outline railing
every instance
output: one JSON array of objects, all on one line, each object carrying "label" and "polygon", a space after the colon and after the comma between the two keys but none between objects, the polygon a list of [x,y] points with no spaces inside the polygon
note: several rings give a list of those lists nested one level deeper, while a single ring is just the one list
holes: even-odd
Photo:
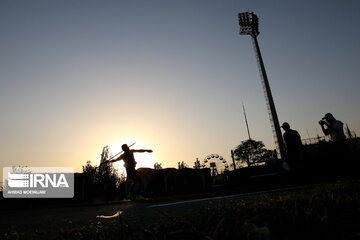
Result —
[{"label": "railing", "polygon": [[[304,146],[305,145],[315,144],[321,141],[330,141],[330,136],[328,135],[326,136],[318,136],[314,138],[310,138],[304,139],[301,140]],[[347,137],[348,138],[352,138],[356,137],[356,133],[353,131],[351,131],[349,135],[349,132],[345,132],[345,134]]]},{"label": "railing", "polygon": [[329,141],[330,139],[330,137],[328,136],[317,136],[319,137],[311,138],[303,139],[301,140],[304,146],[305,145],[315,144],[321,141]]}]

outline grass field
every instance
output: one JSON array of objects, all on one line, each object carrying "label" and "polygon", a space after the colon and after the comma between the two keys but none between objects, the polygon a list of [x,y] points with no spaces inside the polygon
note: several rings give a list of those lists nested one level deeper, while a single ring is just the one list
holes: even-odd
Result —
[{"label": "grass field", "polygon": [[121,215],[110,224],[95,222],[85,226],[76,227],[71,229],[61,229],[50,232],[40,232],[28,234],[12,231],[1,237],[5,239],[90,239],[98,240],[113,239],[198,239],[360,239],[360,180],[349,180],[325,184],[310,188],[282,193],[275,193],[259,195],[254,198],[234,199],[210,204],[189,214],[177,215],[168,215],[164,213],[164,217],[135,231],[130,223]]}]

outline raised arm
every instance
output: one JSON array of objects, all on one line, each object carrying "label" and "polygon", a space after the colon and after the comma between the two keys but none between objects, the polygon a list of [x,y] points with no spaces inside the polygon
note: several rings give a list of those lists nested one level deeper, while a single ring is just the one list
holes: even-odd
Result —
[{"label": "raised arm", "polygon": [[[319,123],[324,134],[327,135],[330,133],[329,130],[330,126],[324,121],[320,120],[322,121],[319,121]],[[327,127],[326,129],[324,126],[324,125]]]}]

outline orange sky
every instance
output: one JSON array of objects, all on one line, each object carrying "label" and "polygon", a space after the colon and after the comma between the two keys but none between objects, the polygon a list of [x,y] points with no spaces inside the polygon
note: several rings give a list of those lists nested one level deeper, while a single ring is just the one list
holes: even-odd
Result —
[{"label": "orange sky", "polygon": [[152,148],[153,154],[136,154],[139,165],[153,166],[153,162],[161,162],[163,167],[177,167],[178,161],[185,161],[191,168],[197,157],[201,160],[211,153],[220,154],[230,162],[230,150],[248,138],[241,103],[245,103],[252,139],[263,141],[268,149],[274,149],[274,142],[252,43],[249,36],[240,36],[237,13],[251,9],[259,16],[260,32],[258,38],[280,122],[287,122],[305,138],[323,135],[318,122],[328,111],[356,132],[360,133],[358,62],[360,34],[357,24],[360,20],[358,12],[360,2],[310,1],[291,2],[283,0],[273,3],[265,0],[256,2],[248,0],[240,1],[162,1],[155,3],[148,1],[120,1],[104,3],[100,1],[41,1],[21,2],[5,1],[0,9],[0,111],[0,167],[13,166],[57,166],[72,167],[77,171],[90,160],[94,164],[98,164],[102,147],[109,144],[111,152],[117,153],[122,143],[137,143],[133,148]]}]

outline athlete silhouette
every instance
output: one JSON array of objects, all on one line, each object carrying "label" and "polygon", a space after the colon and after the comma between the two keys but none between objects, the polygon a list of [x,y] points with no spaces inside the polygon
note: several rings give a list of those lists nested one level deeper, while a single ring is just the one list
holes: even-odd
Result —
[{"label": "athlete silhouette", "polygon": [[137,163],[134,157],[134,153],[142,153],[146,152],[150,153],[154,152],[152,150],[144,149],[140,149],[136,150],[134,149],[130,149],[128,145],[123,143],[122,148],[122,149],[124,153],[119,156],[118,158],[111,160],[107,161],[110,162],[110,163],[123,160],[127,175],[127,181],[130,185],[128,193],[128,195],[131,199],[136,200],[144,200],[143,196],[139,194],[139,192],[142,186],[142,181],[141,177],[139,173],[135,168]]}]

